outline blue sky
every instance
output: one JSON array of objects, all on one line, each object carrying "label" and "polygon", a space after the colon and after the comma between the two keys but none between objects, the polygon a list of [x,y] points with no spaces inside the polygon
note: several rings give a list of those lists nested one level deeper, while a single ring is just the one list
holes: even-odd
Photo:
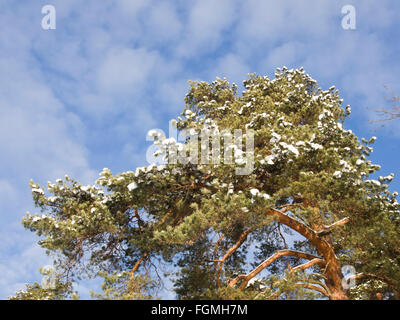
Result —
[{"label": "blue sky", "polygon": [[[400,95],[400,2],[395,0],[331,1],[310,0],[254,1],[218,0],[182,1],[108,0],[73,0],[19,1],[1,0],[0,8],[0,228],[2,243],[0,250],[0,298],[4,299],[28,282],[40,280],[38,268],[49,263],[44,251],[37,246],[35,236],[24,230],[20,222],[26,211],[34,212],[28,183],[31,178],[42,185],[66,174],[85,183],[93,182],[103,167],[108,167],[115,173],[130,170],[146,164],[145,152],[150,143],[145,140],[147,131],[154,128],[167,129],[169,120],[178,116],[182,109],[188,80],[212,81],[217,77],[227,77],[229,81],[239,84],[252,72],[272,76],[276,67],[304,68],[325,90],[334,84],[339,90],[345,105],[350,104],[353,111],[346,125],[358,135],[368,138],[374,135],[378,137],[372,159],[383,166],[380,174],[399,173],[398,165],[400,134],[400,119],[373,133],[378,126],[368,122],[376,116],[365,107],[388,107],[384,85]],[[343,5],[352,4],[356,10],[356,30],[343,30],[341,23]],[[42,30],[42,6],[52,4],[56,10],[56,30]],[[400,190],[399,180],[395,178],[391,190]],[[87,287],[81,286],[82,295],[87,294]]]}]

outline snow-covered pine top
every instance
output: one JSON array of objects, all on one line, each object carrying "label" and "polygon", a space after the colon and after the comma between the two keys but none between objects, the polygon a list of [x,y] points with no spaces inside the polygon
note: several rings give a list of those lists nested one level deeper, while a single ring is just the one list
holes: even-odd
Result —
[{"label": "snow-covered pine top", "polygon": [[[350,112],[350,106],[342,108],[342,101],[334,87],[324,90],[302,69],[291,70],[284,68],[276,70],[274,79],[252,75],[244,83],[245,90],[238,96],[236,85],[230,85],[226,79],[218,79],[211,83],[202,82],[192,83],[192,87],[185,99],[185,111],[175,120],[178,130],[187,129],[190,134],[204,133],[212,137],[220,134],[223,143],[225,130],[241,129],[243,133],[243,145],[247,140],[246,129],[254,129],[254,170],[250,175],[239,177],[234,170],[247,159],[248,152],[234,143],[225,146],[233,153],[234,163],[186,164],[151,164],[114,175],[107,168],[103,169],[95,185],[83,186],[67,177],[49,185],[48,192],[37,184],[31,183],[34,200],[37,205],[50,211],[45,217],[28,215],[24,223],[48,238],[44,244],[57,246],[57,238],[68,236],[74,237],[103,233],[114,234],[123,233],[127,217],[134,209],[153,210],[146,216],[148,224],[156,223],[167,214],[165,210],[179,213],[182,205],[188,205],[184,209],[191,212],[174,231],[160,227],[154,230],[152,243],[183,243],[195,237],[208,227],[222,230],[232,216],[248,227],[253,227],[261,223],[259,212],[285,198],[291,199],[298,194],[312,198],[324,199],[323,206],[333,214],[340,216],[342,201],[351,201],[342,196],[350,194],[359,196],[368,206],[391,212],[398,210],[397,194],[388,192],[387,185],[393,178],[392,174],[377,180],[368,177],[381,168],[367,160],[374,137],[367,141],[360,141],[351,130],[345,128],[344,119]],[[174,148],[182,152],[191,148],[190,142],[178,141],[173,137],[165,137],[154,130],[148,133],[155,139],[154,143],[168,160],[164,151]]]}]

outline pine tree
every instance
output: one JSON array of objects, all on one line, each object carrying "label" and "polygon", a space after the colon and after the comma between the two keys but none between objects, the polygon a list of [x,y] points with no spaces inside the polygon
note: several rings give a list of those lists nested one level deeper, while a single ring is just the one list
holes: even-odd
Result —
[{"label": "pine tree", "polygon": [[[65,285],[85,276],[126,273],[136,276],[143,275],[138,286],[116,286],[113,277],[106,287],[113,293],[101,297],[117,296],[119,287],[128,298],[152,297],[150,277],[155,277],[165,264],[176,264],[175,289],[179,298],[246,299],[313,299],[317,298],[340,299],[400,299],[400,216],[396,194],[387,189],[393,175],[370,179],[380,167],[366,159],[372,151],[371,145],[375,139],[361,140],[351,131],[344,128],[344,119],[350,115],[350,106],[344,107],[335,87],[325,91],[302,69],[294,70],[276,69],[274,80],[253,74],[243,82],[245,89],[239,96],[237,86],[222,78],[212,82],[190,82],[191,87],[185,98],[185,109],[176,122],[178,130],[199,133],[210,136],[203,147],[189,139],[181,143],[152,131],[156,143],[167,164],[149,166],[115,175],[105,168],[94,186],[83,186],[69,177],[47,184],[48,196],[42,187],[31,181],[34,202],[43,212],[42,216],[27,214],[23,221],[24,226],[40,236],[39,244],[55,257],[54,263]],[[243,130],[242,142],[227,143],[226,133],[237,129]],[[207,148],[215,136],[225,149],[218,154]],[[197,160],[204,148],[211,160],[207,163],[195,161],[197,150]],[[345,278],[342,268],[347,265],[357,272]],[[189,158],[176,158],[176,150]],[[254,138],[254,150],[243,145],[249,146]],[[255,159],[249,168],[249,159]]]}]

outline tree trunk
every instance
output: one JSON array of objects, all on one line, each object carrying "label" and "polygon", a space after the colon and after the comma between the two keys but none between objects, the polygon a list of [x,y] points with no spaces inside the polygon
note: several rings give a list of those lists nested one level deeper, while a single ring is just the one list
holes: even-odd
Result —
[{"label": "tree trunk", "polygon": [[310,241],[316,248],[319,255],[323,257],[326,263],[326,267],[325,274],[326,278],[325,282],[329,290],[329,296],[331,300],[349,300],[346,292],[342,286],[342,282],[343,276],[340,264],[335,254],[331,241],[329,237],[321,237],[312,229],[295,219],[287,215],[282,211],[273,209],[267,211],[265,215],[273,216],[281,223],[296,231]]},{"label": "tree trunk", "polygon": [[342,285],[343,274],[342,273],[340,264],[335,255],[332,248],[331,252],[328,252],[326,256],[324,256],[327,262],[327,265],[325,274],[327,279],[326,279],[325,283],[329,290],[331,300],[349,300],[346,292]]}]

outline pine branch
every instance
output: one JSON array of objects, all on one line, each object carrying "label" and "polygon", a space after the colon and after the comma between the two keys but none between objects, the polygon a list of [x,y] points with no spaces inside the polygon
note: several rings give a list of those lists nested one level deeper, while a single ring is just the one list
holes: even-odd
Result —
[{"label": "pine branch", "polygon": [[250,272],[246,275],[242,275],[232,280],[228,285],[232,287],[240,280],[244,280],[240,287],[240,290],[243,290],[247,285],[249,281],[267,267],[272,263],[279,258],[283,256],[292,256],[305,259],[312,260],[319,259],[312,264],[318,263],[325,264],[325,261],[320,258],[310,254],[299,251],[291,250],[280,250],[271,256]]},{"label": "pine branch", "polygon": [[319,237],[327,235],[331,233],[333,228],[339,226],[341,226],[349,222],[350,220],[350,218],[348,217],[346,217],[328,226],[324,226],[324,229],[321,231],[317,232],[317,234]]}]

